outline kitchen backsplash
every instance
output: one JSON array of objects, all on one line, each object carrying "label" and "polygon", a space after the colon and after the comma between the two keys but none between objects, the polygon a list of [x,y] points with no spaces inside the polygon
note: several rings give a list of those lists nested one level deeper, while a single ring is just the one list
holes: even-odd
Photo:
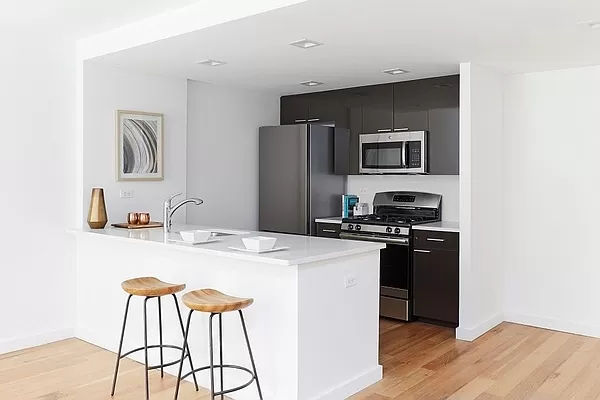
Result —
[{"label": "kitchen backsplash", "polygon": [[359,195],[360,201],[368,203],[372,213],[372,202],[375,193],[386,191],[414,191],[435,193],[443,195],[442,204],[442,219],[449,221],[459,221],[459,176],[454,175],[448,176],[396,175],[354,175],[348,177],[347,189],[347,193]]}]

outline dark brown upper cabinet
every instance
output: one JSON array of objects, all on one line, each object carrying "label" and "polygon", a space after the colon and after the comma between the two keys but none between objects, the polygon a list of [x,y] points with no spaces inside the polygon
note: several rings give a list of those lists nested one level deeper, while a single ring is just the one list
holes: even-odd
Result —
[{"label": "dark brown upper cabinet", "polygon": [[280,124],[285,125],[299,123],[306,123],[309,118],[309,99],[308,95],[294,95],[290,96],[282,96],[280,100]]},{"label": "dark brown upper cabinet", "polygon": [[364,95],[362,96],[362,122],[363,126],[362,133],[375,133],[392,132],[394,125],[394,92],[393,85],[389,84],[385,85],[379,85],[359,88]]},{"label": "dark brown upper cabinet", "polygon": [[307,122],[312,123],[334,123],[336,127],[344,128],[348,128],[348,118],[344,102],[343,91],[330,91],[328,92],[322,92],[309,95],[309,117]]},{"label": "dark brown upper cabinet", "polygon": [[451,76],[439,77],[421,80],[427,84],[423,89],[426,94],[427,100],[427,106],[429,109],[444,108],[459,108],[459,75],[453,75]]},{"label": "dark brown upper cabinet", "polygon": [[427,83],[422,80],[417,81],[410,81],[397,83],[393,85],[394,89],[394,131],[420,131],[429,129],[428,111],[429,112],[427,93],[426,91],[428,87]]},{"label": "dark brown upper cabinet", "polygon": [[430,175],[459,175],[459,75],[433,78],[424,80],[428,85],[423,91],[427,94],[429,113],[428,121],[429,141],[429,153],[428,158]]},{"label": "dark brown upper cabinet", "polygon": [[429,110],[428,162],[430,175],[459,175],[459,110],[457,106],[456,108],[438,108]]},{"label": "dark brown upper cabinet", "polygon": [[455,75],[410,81],[288,96],[281,97],[281,124],[308,123],[334,123],[336,127],[349,129],[349,134],[339,140],[340,146],[336,145],[337,153],[348,151],[348,174],[359,174],[359,139],[361,134],[424,130],[429,132],[428,162],[430,175],[459,175],[459,76]]}]

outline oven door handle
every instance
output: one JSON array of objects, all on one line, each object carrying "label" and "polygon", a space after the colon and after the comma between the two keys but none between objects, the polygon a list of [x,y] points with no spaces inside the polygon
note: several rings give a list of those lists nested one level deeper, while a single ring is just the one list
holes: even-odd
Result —
[{"label": "oven door handle", "polygon": [[409,238],[393,238],[369,236],[342,232],[339,237],[343,239],[358,240],[367,241],[388,243],[393,244],[407,246],[409,245]]}]

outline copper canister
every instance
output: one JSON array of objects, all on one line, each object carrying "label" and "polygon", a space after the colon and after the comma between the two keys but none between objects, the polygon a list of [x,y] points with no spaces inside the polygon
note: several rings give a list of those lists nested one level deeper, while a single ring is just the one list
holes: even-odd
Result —
[{"label": "copper canister", "polygon": [[127,214],[127,223],[133,225],[137,225],[139,222],[139,213],[131,212]]},{"label": "copper canister", "polygon": [[150,214],[145,212],[143,213],[139,213],[139,218],[138,223],[141,225],[148,225],[150,222]]}]

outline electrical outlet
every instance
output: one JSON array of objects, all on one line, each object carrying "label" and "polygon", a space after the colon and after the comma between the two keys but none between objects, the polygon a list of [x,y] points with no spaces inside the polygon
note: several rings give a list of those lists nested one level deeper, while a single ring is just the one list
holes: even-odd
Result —
[{"label": "electrical outlet", "polygon": [[134,197],[133,192],[133,190],[121,190],[120,193],[120,198],[132,198]]},{"label": "electrical outlet", "polygon": [[360,194],[364,194],[369,193],[369,189],[367,188],[361,188],[360,190]]},{"label": "electrical outlet", "polygon": [[356,276],[354,275],[349,275],[345,277],[345,288],[349,288],[355,286],[356,286],[357,282],[356,281]]}]

